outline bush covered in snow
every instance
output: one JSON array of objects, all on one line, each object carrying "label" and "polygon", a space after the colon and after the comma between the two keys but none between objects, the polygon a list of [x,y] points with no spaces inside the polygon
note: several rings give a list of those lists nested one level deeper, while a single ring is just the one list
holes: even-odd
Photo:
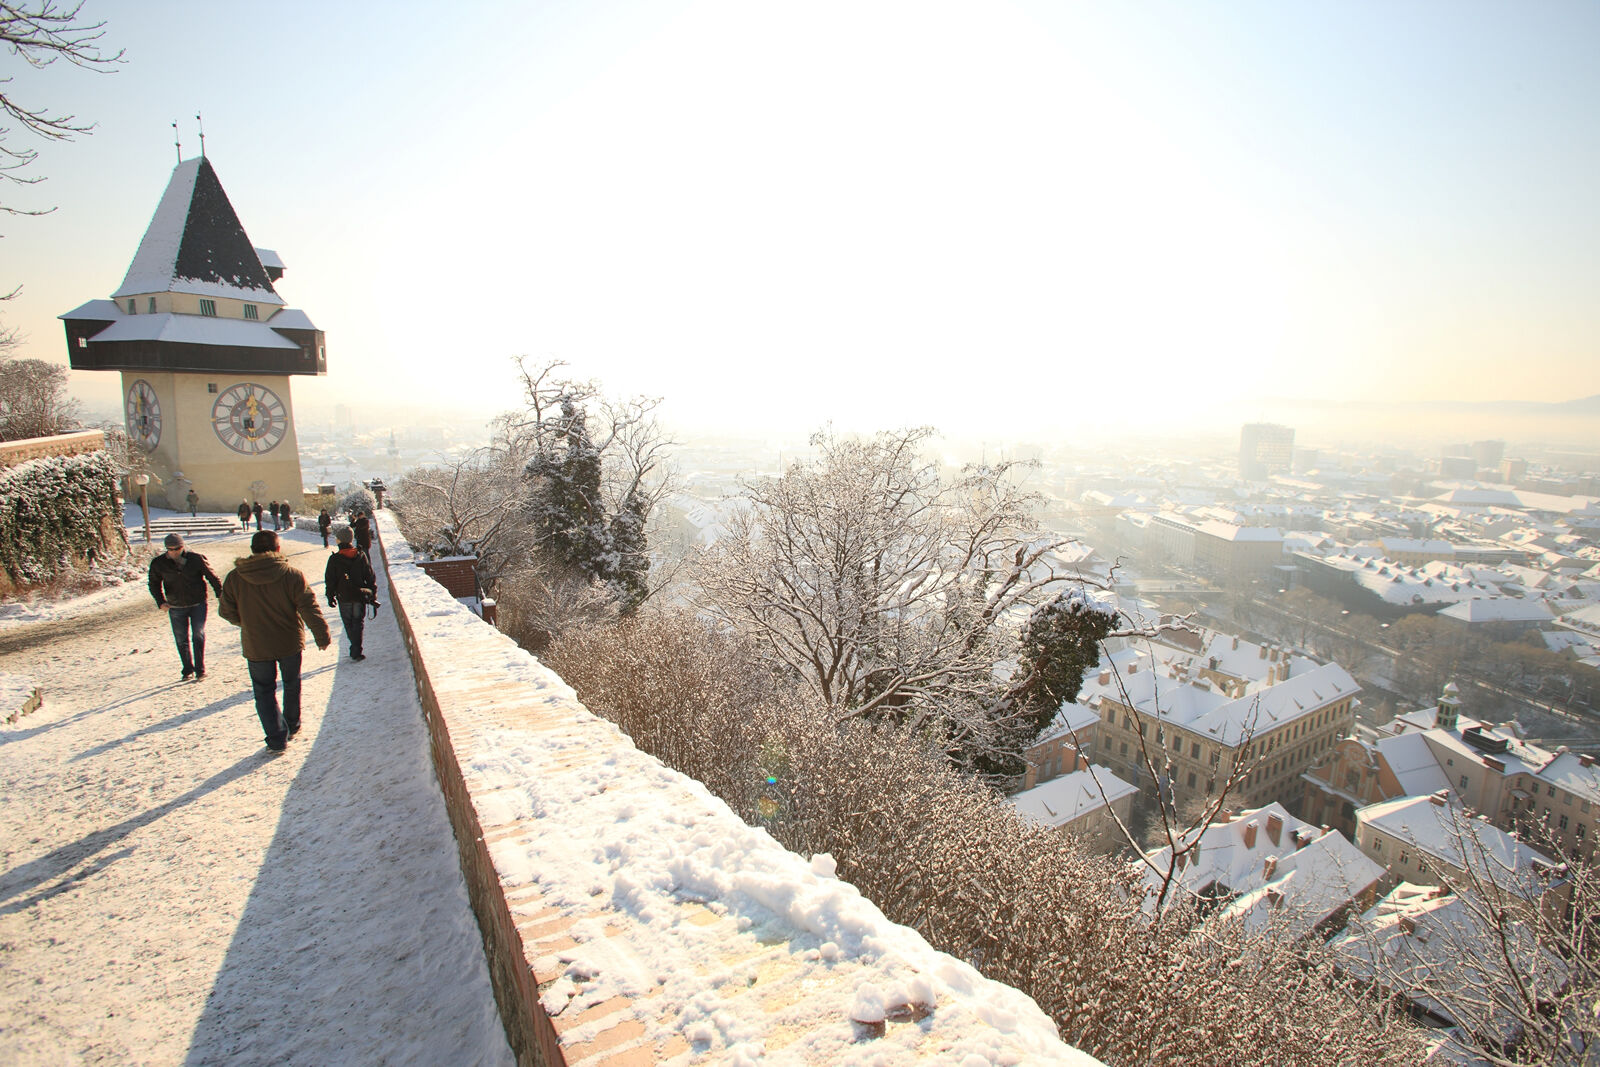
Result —
[{"label": "bush covered in snow", "polygon": [[918,930],[936,947],[971,962],[988,976],[1027,991],[1057,1022],[1063,1039],[1111,1064],[1247,1063],[1362,1064],[1414,1063],[1420,1059],[1414,1030],[1388,1006],[1340,984],[1320,943],[1295,943],[1213,925],[1201,927],[1193,909],[1168,908],[1157,922],[1146,921],[1138,903],[1138,876],[1119,861],[1092,855],[1062,834],[1026,823],[980,780],[953,767],[927,739],[887,724],[834,723],[797,684],[768,671],[734,638],[716,634],[688,614],[646,613],[619,626],[569,630],[545,657],[593,711],[614,719],[640,747],[706,784],[752,824],[763,825],[784,845],[803,854],[828,853],[838,859],[838,871],[896,921]]},{"label": "bush covered in snow", "polygon": [[35,459],[0,471],[0,568],[13,585],[42,583],[81,563],[94,563],[107,555],[125,555],[128,545],[121,525],[117,467],[111,454],[103,452]]}]

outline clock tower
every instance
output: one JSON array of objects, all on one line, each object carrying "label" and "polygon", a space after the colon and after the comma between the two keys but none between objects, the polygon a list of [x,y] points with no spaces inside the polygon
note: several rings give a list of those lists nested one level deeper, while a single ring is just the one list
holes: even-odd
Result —
[{"label": "clock tower", "polygon": [[326,374],[325,338],[304,312],[288,308],[273,287],[284,271],[276,252],[252,246],[209,161],[203,156],[178,163],[121,286],[107,299],[95,299],[63,315],[72,369],[121,371],[129,440],[149,454],[153,499],[179,509],[189,488],[196,490],[204,509],[232,512],[242,500],[302,502],[302,483],[290,388],[291,376]]}]

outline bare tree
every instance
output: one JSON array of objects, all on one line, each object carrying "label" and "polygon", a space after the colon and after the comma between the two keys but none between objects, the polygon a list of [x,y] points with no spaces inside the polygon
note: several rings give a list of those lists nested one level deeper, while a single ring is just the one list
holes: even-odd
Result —
[{"label": "bare tree", "polygon": [[[51,0],[0,1],[0,44],[34,68],[43,68],[61,59],[83,69],[106,72],[122,61],[123,50],[107,55],[101,45],[106,22],[79,22],[82,1],[67,6]],[[0,78],[0,115],[37,137],[54,141],[69,140],[94,128],[92,123],[83,123],[73,114],[54,114],[44,107],[31,107],[15,100],[8,90],[12,77]],[[3,143],[12,129],[0,126],[0,179],[16,184],[31,185],[43,180],[38,176],[24,176],[18,173],[36,160],[37,150]],[[38,215],[54,209],[26,210],[0,204],[0,213]]]},{"label": "bare tree", "polygon": [[62,433],[77,428],[78,403],[67,394],[68,370],[64,366],[41,360],[0,357],[0,440],[10,441]]},{"label": "bare tree", "polygon": [[[749,508],[736,512],[723,536],[694,568],[707,610],[752,641],[767,662],[799,677],[839,722],[857,720],[900,723],[915,734],[927,734],[966,764],[1005,756],[1028,712],[1020,692],[1036,683],[1023,672],[1009,684],[995,669],[1017,651],[1017,632],[1030,613],[1071,582],[1105,587],[1104,581],[1055,568],[1054,554],[1071,542],[1039,532],[1033,518],[1038,499],[1018,486],[1016,464],[969,466],[948,482],[921,452],[933,430],[917,428],[857,439],[821,432],[811,439],[818,456],[811,464],[795,463],[778,478],[744,483]],[[1143,631],[1109,629],[1103,637]]]},{"label": "bare tree", "polygon": [[393,508],[402,519],[411,538],[437,554],[476,556],[477,578],[491,592],[504,573],[527,564],[531,544],[523,521],[521,463],[500,444],[477,449],[462,459],[410,471],[396,487]]}]

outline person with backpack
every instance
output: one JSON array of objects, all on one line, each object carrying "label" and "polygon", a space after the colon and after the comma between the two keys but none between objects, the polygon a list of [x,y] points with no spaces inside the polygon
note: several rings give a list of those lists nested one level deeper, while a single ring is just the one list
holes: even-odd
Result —
[{"label": "person with backpack", "polygon": [[358,662],[364,660],[363,641],[365,613],[369,604],[376,605],[376,577],[368,557],[353,546],[354,535],[349,528],[341,528],[337,534],[338,549],[330,555],[325,572],[325,590],[329,605],[338,607],[346,635],[350,643],[350,660]]}]

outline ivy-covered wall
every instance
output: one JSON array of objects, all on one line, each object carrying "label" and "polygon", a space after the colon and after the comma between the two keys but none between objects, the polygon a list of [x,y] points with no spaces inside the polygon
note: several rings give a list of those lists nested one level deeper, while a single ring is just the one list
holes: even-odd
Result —
[{"label": "ivy-covered wall", "polygon": [[34,583],[49,579],[80,560],[94,561],[109,552],[121,555],[128,549],[120,515],[117,468],[110,454],[102,451],[88,454],[40,458],[0,471],[0,568],[12,583]]}]

